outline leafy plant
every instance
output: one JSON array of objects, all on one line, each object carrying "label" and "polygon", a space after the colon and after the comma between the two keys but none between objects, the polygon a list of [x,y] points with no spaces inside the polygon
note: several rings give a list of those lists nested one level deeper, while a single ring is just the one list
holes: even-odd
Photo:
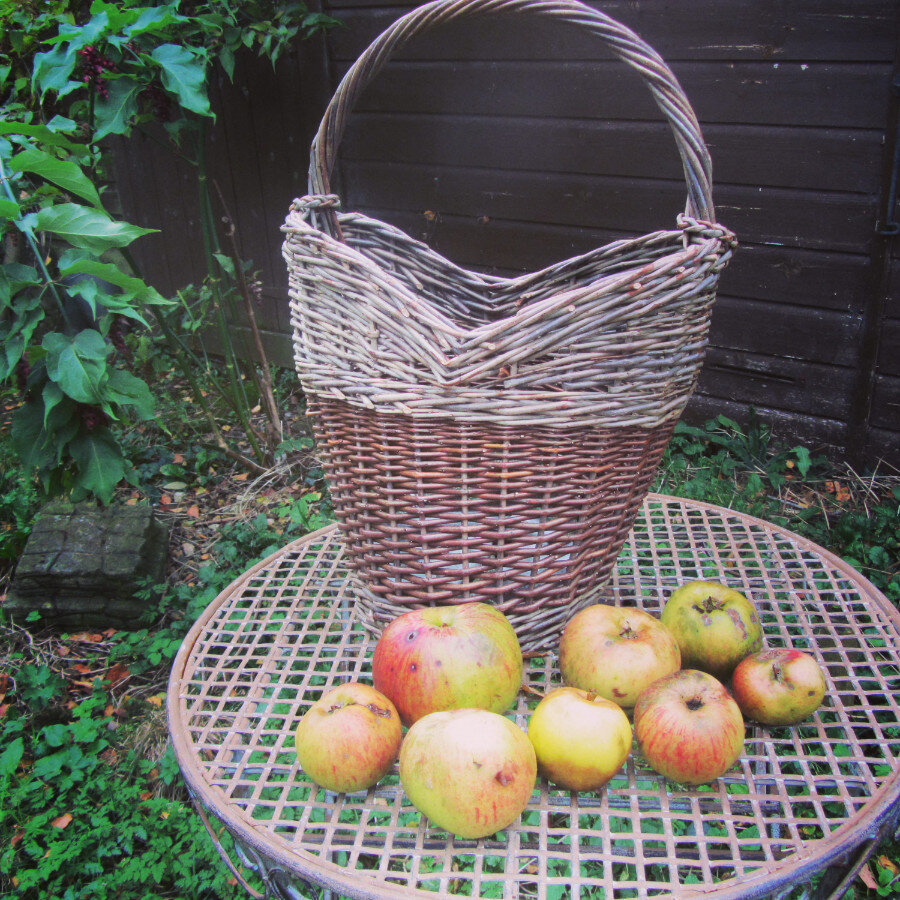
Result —
[{"label": "leafy plant", "polygon": [[[113,429],[120,420],[153,416],[153,400],[146,383],[128,371],[124,333],[128,324],[146,326],[153,315],[190,384],[201,357],[173,324],[169,303],[141,279],[126,248],[149,230],[119,220],[107,207],[105,139],[159,122],[173,149],[196,166],[209,290],[225,358],[226,377],[216,388],[248,440],[253,459],[228,443],[212,406],[198,388],[194,397],[223,451],[252,468],[270,463],[283,436],[270,373],[253,315],[253,279],[237,256],[233,228],[227,229],[224,245],[217,234],[204,148],[207,123],[214,118],[206,91],[211,65],[218,62],[231,77],[238,51],[250,49],[275,61],[290,43],[333,22],[298,2],[124,2],[7,3],[0,3],[0,92],[4,103],[0,124],[0,231],[4,240],[0,276],[0,381],[15,378],[26,397],[13,431],[27,467],[38,471],[44,491],[92,494],[105,502],[131,468]],[[250,326],[258,365],[233,345],[228,321],[237,318],[239,305]],[[253,420],[252,411],[260,399],[269,424],[260,430]]]}]

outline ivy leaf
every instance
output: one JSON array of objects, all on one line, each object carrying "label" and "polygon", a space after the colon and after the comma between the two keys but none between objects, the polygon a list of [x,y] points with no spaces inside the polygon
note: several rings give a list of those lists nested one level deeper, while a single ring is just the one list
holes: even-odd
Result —
[{"label": "ivy leaf", "polygon": [[110,134],[127,134],[131,121],[138,111],[137,97],[143,86],[129,78],[118,78],[108,81],[108,96],[98,98],[95,104],[95,117],[96,127],[94,139],[99,140]]},{"label": "ivy leaf", "polygon": [[92,404],[100,402],[102,387],[108,376],[106,362],[109,348],[102,336],[94,329],[85,329],[77,334],[74,338],[54,332],[47,334],[41,344],[48,354],[45,361],[48,377],[59,385],[63,392],[77,402]]},{"label": "ivy leaf", "polygon": [[[121,247],[129,244],[138,237],[156,231],[112,220],[106,213],[76,204],[66,203],[43,208],[34,215],[34,228],[53,233],[62,237],[74,246],[100,253],[115,247]],[[30,215],[25,225],[32,225]]]},{"label": "ivy leaf", "polygon": [[98,209],[104,208],[101,199],[94,185],[77,163],[60,159],[35,147],[28,147],[12,157],[9,164],[12,171],[30,172],[62,188],[69,193],[74,194],[86,200]]},{"label": "ivy leaf", "polygon": [[108,429],[102,426],[89,433],[80,435],[70,442],[69,451],[79,471],[79,486],[93,493],[104,503],[108,503],[112,496],[116,485],[124,478],[126,470],[126,461],[119,446]]},{"label": "ivy leaf", "polygon": [[19,217],[20,209],[16,201],[0,198],[0,217],[11,219]]},{"label": "ivy leaf", "polygon": [[161,79],[164,87],[178,98],[178,102],[183,108],[199,115],[213,117],[206,91],[206,60],[199,52],[192,52],[186,47],[174,44],[161,44],[152,50],[150,57],[161,66]]}]

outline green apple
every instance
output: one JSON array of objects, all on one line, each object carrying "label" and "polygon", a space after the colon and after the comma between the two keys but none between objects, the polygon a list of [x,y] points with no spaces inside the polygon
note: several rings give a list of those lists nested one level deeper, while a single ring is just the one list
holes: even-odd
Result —
[{"label": "green apple", "polygon": [[536,757],[531,743],[525,733],[507,717],[481,709],[458,709],[425,715],[412,725],[402,743],[399,760],[399,773],[402,786],[413,805],[435,825],[463,838],[478,838],[493,834],[513,823],[525,808],[532,794],[536,779]]},{"label": "green apple", "polygon": [[665,605],[660,618],[675,637],[681,650],[682,666],[707,672],[727,681],[736,666],[744,657],[761,649],[763,641],[762,625],[755,606],[745,595],[720,583],[700,580],[686,583],[673,592]]},{"label": "green apple", "polygon": [[528,728],[528,736],[534,747],[540,773],[549,780],[569,790],[580,791],[598,790],[619,770],[627,758],[632,747],[632,728],[622,708],[604,697],[573,687],[560,687],[550,691],[532,712]]}]

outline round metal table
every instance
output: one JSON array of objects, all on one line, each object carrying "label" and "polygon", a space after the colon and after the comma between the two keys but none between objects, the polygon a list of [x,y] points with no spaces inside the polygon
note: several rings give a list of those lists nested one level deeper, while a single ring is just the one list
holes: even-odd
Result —
[{"label": "round metal table", "polygon": [[[891,603],[857,572],[821,547],[765,522],[711,505],[650,494],[620,556],[605,599],[657,613],[673,588],[690,579],[720,580],[750,595],[762,615],[767,646],[792,645],[812,653],[825,669],[829,691],[819,712],[800,726],[764,728],[748,724],[744,754],[732,769],[712,784],[689,790],[668,782],[644,765],[637,750],[603,791],[573,794],[539,780],[531,802],[515,826],[481,841],[457,839],[430,825],[404,797],[395,770],[368,792],[337,796],[312,785],[299,767],[292,746],[294,729],[308,704],[336,682],[369,679],[373,641],[354,619],[354,590],[335,526],[312,533],[257,564],[224,590],[192,628],[175,659],[168,690],[169,727],[177,759],[198,811],[215,836],[228,830],[231,852],[222,854],[243,885],[242,866],[255,870],[268,896],[296,898],[328,893],[361,898],[429,898],[458,895],[493,898],[756,897],[842,896],[870,852],[895,826],[900,806],[900,618]],[[526,684],[511,715],[523,727],[542,693],[559,682],[555,656],[527,659]]]}]

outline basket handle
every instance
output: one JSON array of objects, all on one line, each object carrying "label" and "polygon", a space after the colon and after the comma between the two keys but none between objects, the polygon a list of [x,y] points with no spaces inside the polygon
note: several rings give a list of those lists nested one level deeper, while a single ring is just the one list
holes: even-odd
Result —
[{"label": "basket handle", "polygon": [[[332,195],[330,176],[348,117],[362,92],[394,54],[415,36],[441,24],[468,16],[523,12],[566,22],[586,29],[602,39],[616,56],[636,70],[643,78],[672,129],[683,166],[688,192],[686,212],[691,217],[714,224],[715,215],[712,197],[711,160],[694,112],[677,79],[659,54],[628,28],[610,17],[576,0],[435,0],[413,10],[393,23],[366,49],[344,76],[326,110],[311,149],[309,188],[312,195]],[[337,237],[341,235],[333,202],[322,203],[317,212],[329,234]]]}]

